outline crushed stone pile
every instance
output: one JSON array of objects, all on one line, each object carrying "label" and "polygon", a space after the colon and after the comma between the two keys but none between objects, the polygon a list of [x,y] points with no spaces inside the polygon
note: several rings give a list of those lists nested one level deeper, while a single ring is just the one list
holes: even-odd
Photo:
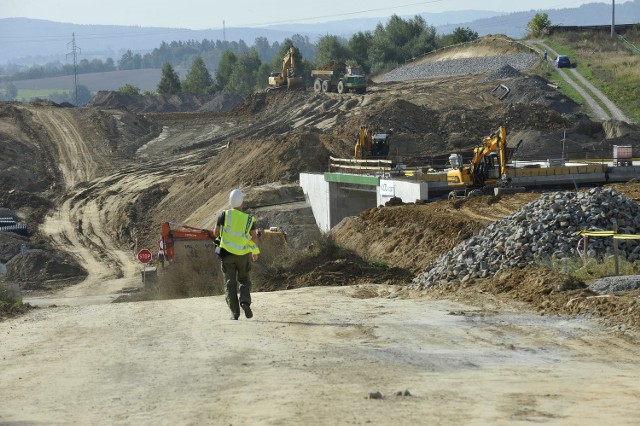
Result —
[{"label": "crushed stone pile", "polygon": [[640,289],[640,275],[629,275],[627,276],[615,276],[599,278],[589,285],[589,289],[597,293],[603,294]]},{"label": "crushed stone pile", "polygon": [[[478,234],[440,256],[422,273],[413,280],[410,288],[423,289],[438,283],[465,282],[473,278],[487,278],[510,269],[522,268],[533,262],[566,258],[577,255],[576,248],[579,238],[576,234],[582,230],[611,230],[617,220],[619,233],[640,234],[640,208],[636,202],[628,199],[613,188],[594,188],[586,192],[556,192],[543,195],[537,200],[526,205],[520,210],[482,230]],[[587,250],[588,256],[600,259],[612,250],[613,244],[611,237],[589,238]],[[634,240],[618,240],[619,256],[631,261],[640,260],[640,245]]]},{"label": "crushed stone pile", "polygon": [[387,82],[439,77],[449,77],[474,74],[481,74],[499,70],[507,65],[516,70],[525,70],[534,65],[539,58],[537,55],[525,53],[514,54],[482,57],[477,57],[411,64],[393,70],[386,75],[383,81]]},{"label": "crushed stone pile", "polygon": [[489,75],[484,81],[496,81],[494,80],[513,78],[519,77],[523,74],[518,70],[509,65],[505,65]]}]

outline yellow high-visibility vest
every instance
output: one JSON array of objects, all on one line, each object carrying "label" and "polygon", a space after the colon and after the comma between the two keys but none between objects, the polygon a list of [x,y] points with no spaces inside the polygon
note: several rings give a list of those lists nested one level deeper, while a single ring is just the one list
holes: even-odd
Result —
[{"label": "yellow high-visibility vest", "polygon": [[254,217],[236,209],[231,209],[224,212],[224,221],[220,235],[220,247],[232,254],[239,255],[250,253],[260,254],[260,250],[252,240],[250,232],[255,220]]}]

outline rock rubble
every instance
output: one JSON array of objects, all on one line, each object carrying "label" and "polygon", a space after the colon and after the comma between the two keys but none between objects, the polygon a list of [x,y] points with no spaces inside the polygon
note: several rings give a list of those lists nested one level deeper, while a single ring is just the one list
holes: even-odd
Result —
[{"label": "rock rubble", "polygon": [[[464,282],[473,278],[487,278],[506,270],[523,267],[534,262],[568,258],[577,256],[577,244],[581,238],[576,234],[582,230],[611,230],[617,221],[619,233],[632,234],[640,233],[640,209],[637,203],[613,189],[594,188],[585,192],[555,192],[542,195],[539,199],[526,205],[520,210],[503,219],[492,224],[450,251],[441,255],[422,273],[415,278],[409,287],[416,288],[425,288],[440,282]],[[612,251],[614,240],[610,237],[592,237],[588,240],[587,255],[600,259]],[[634,240],[618,240],[619,255],[630,261],[640,260],[640,245]]]},{"label": "rock rubble", "polygon": [[432,62],[426,62],[406,65],[393,70],[386,75],[383,81],[387,82],[439,77],[447,77],[474,74],[481,74],[499,70],[506,66],[522,71],[527,69],[533,65],[539,59],[539,55],[524,53],[512,54],[493,56],[456,59]]}]

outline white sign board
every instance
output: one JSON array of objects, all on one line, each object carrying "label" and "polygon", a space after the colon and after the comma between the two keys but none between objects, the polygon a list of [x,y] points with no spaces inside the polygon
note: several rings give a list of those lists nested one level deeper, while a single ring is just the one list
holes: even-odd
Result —
[{"label": "white sign board", "polygon": [[390,180],[380,180],[380,187],[379,185],[380,196],[385,197],[395,197],[394,181]]}]

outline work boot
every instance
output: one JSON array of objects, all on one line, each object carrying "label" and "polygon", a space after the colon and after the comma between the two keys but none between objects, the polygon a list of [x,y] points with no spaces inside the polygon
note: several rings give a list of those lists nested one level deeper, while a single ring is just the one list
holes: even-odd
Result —
[{"label": "work boot", "polygon": [[249,304],[247,303],[242,303],[241,306],[244,311],[246,318],[252,318],[253,314]]},{"label": "work boot", "polygon": [[238,320],[239,318],[239,314],[232,314],[232,317],[231,315],[230,320]]}]

